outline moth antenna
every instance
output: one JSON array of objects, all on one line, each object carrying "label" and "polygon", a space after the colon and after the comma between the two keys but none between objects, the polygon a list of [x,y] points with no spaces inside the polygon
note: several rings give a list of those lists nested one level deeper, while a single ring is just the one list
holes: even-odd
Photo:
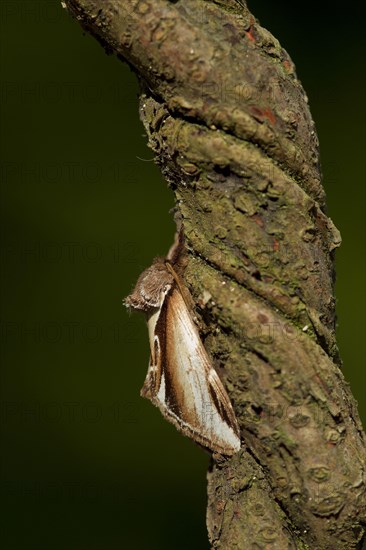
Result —
[{"label": "moth antenna", "polygon": [[194,304],[193,299],[187,288],[185,284],[180,277],[173,267],[173,266],[168,260],[165,263],[167,269],[173,277],[176,284],[188,309],[192,313],[194,309]]},{"label": "moth antenna", "polygon": [[180,257],[184,255],[184,246],[185,242],[184,233],[184,226],[182,221],[178,220],[177,223],[177,230],[175,234],[174,241],[173,245],[170,248],[167,255],[166,260],[170,262],[170,263],[174,265],[179,264]]}]

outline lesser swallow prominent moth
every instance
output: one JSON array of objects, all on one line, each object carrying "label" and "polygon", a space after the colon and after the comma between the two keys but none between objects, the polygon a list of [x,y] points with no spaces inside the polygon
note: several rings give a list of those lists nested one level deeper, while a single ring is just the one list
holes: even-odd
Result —
[{"label": "lesser swallow prominent moth", "polygon": [[148,398],[177,429],[211,451],[226,455],[232,455],[240,449],[240,434],[238,424],[230,400],[218,375],[213,367],[199,335],[198,331],[183,295],[181,282],[172,265],[168,260],[156,259],[152,265],[141,274],[133,291],[125,300],[126,306],[146,312],[151,354],[147,375],[141,391],[142,396]]}]

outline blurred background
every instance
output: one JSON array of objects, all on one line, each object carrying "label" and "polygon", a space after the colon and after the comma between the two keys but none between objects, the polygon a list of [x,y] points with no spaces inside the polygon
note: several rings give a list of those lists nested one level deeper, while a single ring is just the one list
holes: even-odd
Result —
[{"label": "blurred background", "polygon": [[[208,547],[205,520],[207,455],[160,417],[159,411],[139,396],[149,357],[147,333],[142,315],[128,316],[121,303],[142,271],[155,256],[167,253],[175,230],[170,211],[174,201],[151,157],[138,116],[137,86],[133,73],[113,56],[107,56],[97,42],[85,34],[58,2],[25,0],[1,2],[1,224],[1,269],[2,281],[1,314],[2,373],[1,424],[2,549],[164,550]],[[296,63],[298,75],[306,89],[319,135],[329,214],[342,233],[343,243],[337,254],[337,286],[338,338],[346,377],[358,402],[365,423],[365,172],[365,115],[361,18],[351,3],[346,9],[341,1],[294,4],[280,0],[251,0],[249,7],[262,24],[277,37]]]}]

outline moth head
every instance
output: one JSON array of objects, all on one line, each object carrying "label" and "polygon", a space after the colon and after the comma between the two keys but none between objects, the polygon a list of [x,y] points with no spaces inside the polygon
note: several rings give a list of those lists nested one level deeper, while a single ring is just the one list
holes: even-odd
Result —
[{"label": "moth head", "polygon": [[152,265],[148,268],[140,275],[133,291],[130,295],[125,298],[124,303],[126,307],[144,311],[147,312],[155,308],[160,308],[163,302],[165,297],[174,284],[174,276],[167,270],[164,259],[157,258]]}]

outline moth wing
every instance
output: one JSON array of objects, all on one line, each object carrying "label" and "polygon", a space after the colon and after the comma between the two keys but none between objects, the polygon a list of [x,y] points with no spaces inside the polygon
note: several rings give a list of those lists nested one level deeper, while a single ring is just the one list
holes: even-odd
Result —
[{"label": "moth wing", "polygon": [[[163,357],[163,353],[162,346],[165,347],[165,337],[164,322],[166,318],[166,309],[164,306],[166,300],[166,296],[170,289],[161,295],[161,302],[160,307],[154,310],[149,315],[147,324],[148,324],[150,347],[150,357],[148,371],[142,388],[140,394],[144,397],[149,399],[154,402],[157,393],[161,384],[162,379]],[[160,330],[160,338],[157,334],[157,324],[159,324]]]},{"label": "moth wing", "polygon": [[239,428],[228,396],[216,372],[213,368],[185,302],[178,288],[174,287],[165,298],[159,311],[148,320],[151,350],[151,357],[148,374],[141,394],[149,398],[178,429],[202,445],[222,454],[232,455],[240,449]]}]

